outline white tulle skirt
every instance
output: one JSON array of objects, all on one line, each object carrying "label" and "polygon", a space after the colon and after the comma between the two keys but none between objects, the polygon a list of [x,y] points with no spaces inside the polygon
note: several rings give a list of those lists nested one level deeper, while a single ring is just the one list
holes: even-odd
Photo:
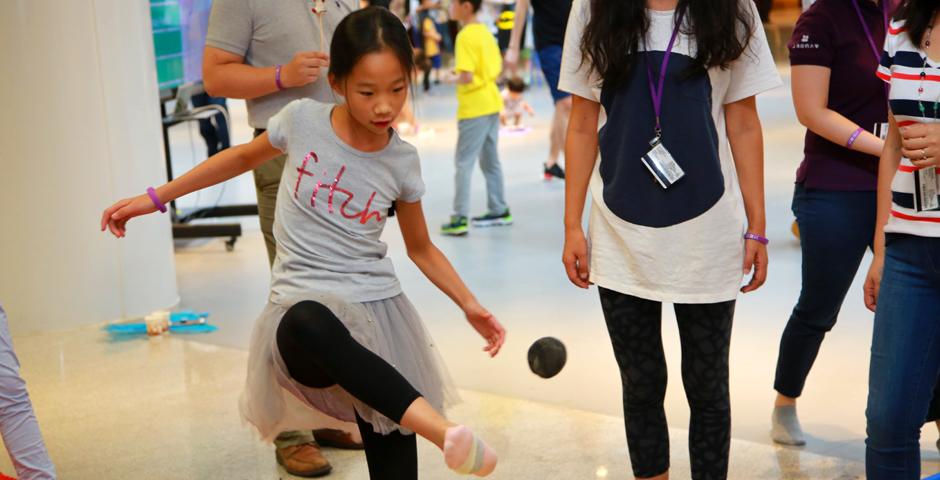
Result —
[{"label": "white tulle skirt", "polygon": [[251,337],[246,385],[240,399],[240,410],[243,419],[256,427],[264,441],[272,441],[280,432],[318,428],[312,411],[316,410],[342,421],[355,422],[356,412],[379,433],[386,434],[397,430],[406,434],[410,432],[356,399],[338,385],[323,389],[306,387],[291,378],[277,348],[276,332],[282,318],[289,308],[300,301],[312,300],[327,306],[348,329],[355,340],[396,368],[431,405],[441,411],[458,402],[459,398],[435,345],[412,304],[403,294],[388,299],[362,303],[350,303],[330,294],[311,293],[285,302],[276,303],[269,301],[256,323]]}]

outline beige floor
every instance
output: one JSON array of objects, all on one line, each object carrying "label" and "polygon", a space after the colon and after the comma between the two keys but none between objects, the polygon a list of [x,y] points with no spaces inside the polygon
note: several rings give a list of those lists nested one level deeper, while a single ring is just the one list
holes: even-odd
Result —
[{"label": "beige floor", "polygon": [[[95,327],[81,330],[16,338],[16,344],[43,431],[62,479],[258,479],[291,478],[276,468],[271,448],[257,441],[252,431],[239,423],[236,405],[247,355],[245,351],[191,342],[179,336],[114,341]],[[621,418],[463,390],[464,402],[450,413],[454,420],[472,425],[497,449],[502,459],[493,479],[631,479]],[[731,479],[857,479],[864,472],[861,463],[735,440],[732,447]],[[364,479],[367,475],[361,453],[329,450],[336,471],[329,477],[338,480]],[[458,478],[447,471],[437,450],[427,442],[419,443],[422,479]],[[673,478],[689,478],[685,430],[672,430]],[[7,458],[0,459],[0,471],[12,472]]]}]

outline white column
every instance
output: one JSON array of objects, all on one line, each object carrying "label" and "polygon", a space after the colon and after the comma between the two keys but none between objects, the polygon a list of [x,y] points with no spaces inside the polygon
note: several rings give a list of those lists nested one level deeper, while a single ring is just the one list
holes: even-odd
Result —
[{"label": "white column", "polygon": [[5,0],[0,3],[0,302],[7,309],[13,333],[66,329],[115,319],[134,317],[178,303],[170,224],[166,214],[130,221],[126,239],[118,240],[98,231],[101,211],[120,198],[144,192],[146,187],[166,182],[148,0]]}]

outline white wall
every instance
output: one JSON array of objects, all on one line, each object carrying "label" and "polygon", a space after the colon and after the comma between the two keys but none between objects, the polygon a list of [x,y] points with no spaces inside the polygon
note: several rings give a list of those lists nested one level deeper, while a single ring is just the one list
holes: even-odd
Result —
[{"label": "white wall", "polygon": [[8,311],[13,333],[62,329],[140,315],[178,302],[169,218],[159,214],[129,223],[128,237],[119,241],[97,230],[101,211],[119,198],[143,192],[146,187],[166,181],[148,0],[5,0],[0,3],[0,301]]}]

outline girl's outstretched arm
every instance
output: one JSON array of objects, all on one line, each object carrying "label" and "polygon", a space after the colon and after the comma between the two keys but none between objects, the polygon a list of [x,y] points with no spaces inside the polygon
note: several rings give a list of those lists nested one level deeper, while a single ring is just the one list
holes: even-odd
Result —
[{"label": "girl's outstretched arm", "polygon": [[[229,148],[211,157],[180,177],[156,189],[157,196],[164,204],[185,195],[223,182],[251,170],[264,163],[282,154],[282,152],[271,145],[266,132],[249,143]],[[135,197],[121,200],[103,212],[101,219],[101,231],[108,229],[118,238],[125,237],[127,221],[134,217],[152,213],[157,210],[153,202],[146,193]]]},{"label": "girl's outstretched arm", "polygon": [[409,257],[432,283],[455,302],[464,312],[469,322],[488,343],[484,350],[492,357],[498,353],[505,340],[506,332],[497,319],[480,305],[472,293],[464,283],[446,257],[430,240],[421,202],[412,203],[397,202],[396,210],[401,230]]}]

